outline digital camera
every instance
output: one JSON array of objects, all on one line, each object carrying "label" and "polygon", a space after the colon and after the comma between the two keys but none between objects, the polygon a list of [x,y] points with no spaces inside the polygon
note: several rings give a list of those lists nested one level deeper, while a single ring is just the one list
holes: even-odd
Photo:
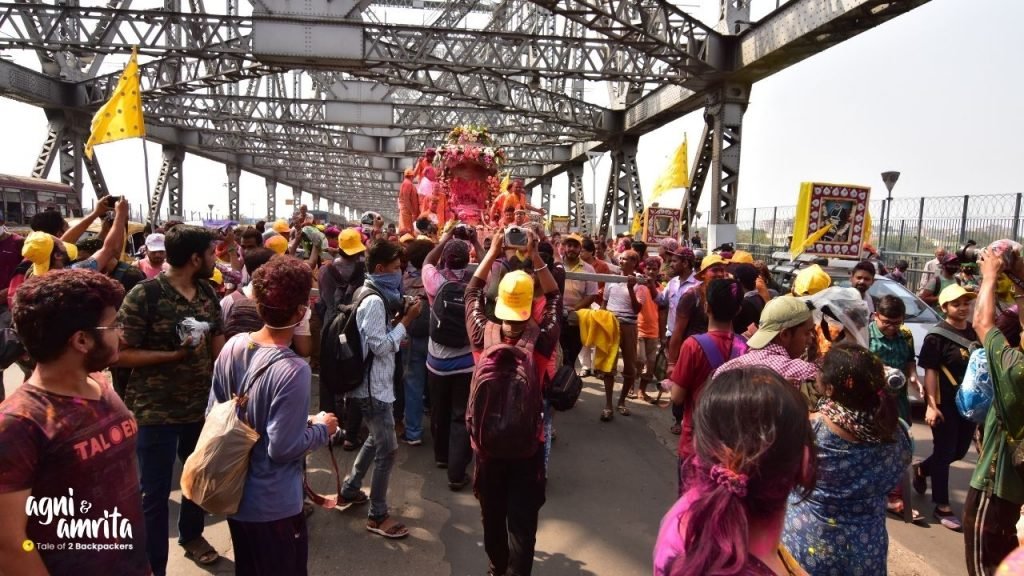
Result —
[{"label": "digital camera", "polygon": [[452,233],[453,237],[461,240],[470,241],[473,233],[473,229],[469,225],[462,223],[460,223],[453,228]]},{"label": "digital camera", "polygon": [[529,242],[529,238],[526,229],[513,225],[507,227],[504,234],[504,248],[526,248]]},{"label": "digital camera", "polygon": [[902,390],[906,385],[906,378],[904,373],[900,369],[889,367],[885,367],[885,384],[887,392],[892,396]]}]

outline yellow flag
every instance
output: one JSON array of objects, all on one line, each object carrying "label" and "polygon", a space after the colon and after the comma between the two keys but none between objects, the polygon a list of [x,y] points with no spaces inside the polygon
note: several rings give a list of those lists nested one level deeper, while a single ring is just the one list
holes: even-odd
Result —
[{"label": "yellow flag", "polygon": [[670,163],[656,182],[648,199],[647,206],[654,202],[667,190],[689,186],[688,154],[687,150],[688,146],[687,140],[684,134],[684,140],[677,149]]},{"label": "yellow flag", "polygon": [[[656,202],[661,195],[667,190],[689,186],[688,153],[688,146],[685,134],[684,140],[676,150],[674,155],[668,166],[655,183],[653,188],[645,203],[645,208]],[[635,214],[631,226],[631,234],[635,236],[642,230],[643,223],[641,214]]]},{"label": "yellow flag", "polygon": [[794,258],[805,250],[804,247],[810,220],[811,202],[811,197],[813,189],[813,183],[808,182],[801,183],[793,226],[793,231],[790,249],[791,258]]},{"label": "yellow flag", "polygon": [[817,231],[805,240],[796,252],[791,251],[790,256],[792,260],[796,260],[796,258],[819,240],[832,228],[832,224],[830,223]]},{"label": "yellow flag", "polygon": [[110,98],[97,112],[92,119],[90,136],[83,150],[88,158],[93,158],[93,147],[99,144],[137,137],[145,136],[145,132],[137,58],[137,49],[133,48],[132,54]]},{"label": "yellow flag", "polygon": [[502,193],[506,193],[509,189],[511,181],[510,180],[510,172],[506,172],[503,179],[500,183],[500,187],[499,192]]}]

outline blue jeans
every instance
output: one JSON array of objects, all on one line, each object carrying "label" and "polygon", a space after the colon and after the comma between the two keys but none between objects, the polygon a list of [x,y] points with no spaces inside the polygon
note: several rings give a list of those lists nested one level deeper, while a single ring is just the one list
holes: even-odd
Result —
[{"label": "blue jeans", "polygon": [[404,375],[404,395],[405,399],[404,412],[405,433],[407,440],[420,440],[423,434],[424,396],[426,385],[426,364],[428,343],[429,337],[411,338],[409,349],[405,355],[407,360]]},{"label": "blue jeans", "polygon": [[[147,555],[154,574],[160,576],[165,574],[168,556],[169,520],[168,500],[170,496],[175,458],[183,462],[193,453],[204,422],[186,424],[146,425],[139,426],[137,441],[137,452],[145,523]],[[189,542],[203,535],[205,512],[198,506],[183,496],[178,516],[179,545]]]},{"label": "blue jeans", "polygon": [[361,488],[363,479],[370,467],[371,462],[375,465],[371,482],[369,518],[379,520],[388,514],[387,499],[388,485],[397,450],[397,442],[392,404],[369,398],[354,399],[360,409],[363,419],[369,430],[369,436],[363,444],[355,460],[351,471],[342,488],[342,498],[354,499]]}]

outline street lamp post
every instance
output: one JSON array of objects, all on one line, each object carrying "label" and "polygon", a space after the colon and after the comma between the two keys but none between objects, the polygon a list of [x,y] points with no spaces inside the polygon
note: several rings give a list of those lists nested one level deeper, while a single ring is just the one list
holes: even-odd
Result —
[{"label": "street lamp post", "polygon": [[885,214],[883,230],[880,236],[880,243],[879,250],[884,250],[883,246],[887,246],[889,231],[889,225],[891,218],[891,209],[892,191],[900,175],[899,171],[887,171],[881,173],[881,177],[887,188],[887,197],[885,207]]}]

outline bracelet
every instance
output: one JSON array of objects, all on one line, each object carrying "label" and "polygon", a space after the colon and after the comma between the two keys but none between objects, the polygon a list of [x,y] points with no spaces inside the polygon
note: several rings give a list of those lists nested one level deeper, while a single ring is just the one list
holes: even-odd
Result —
[{"label": "bracelet", "polygon": [[539,268],[534,268],[534,273],[536,273],[545,269],[548,268],[548,264],[545,263],[544,266],[543,266]]}]

